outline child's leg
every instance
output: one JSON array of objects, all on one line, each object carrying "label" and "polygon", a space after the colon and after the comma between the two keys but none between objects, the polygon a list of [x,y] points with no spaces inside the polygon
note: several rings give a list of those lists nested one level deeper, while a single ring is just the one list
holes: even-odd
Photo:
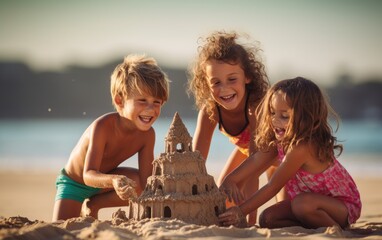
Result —
[{"label": "child's leg", "polygon": [[[275,197],[276,202],[279,202],[288,199],[288,196],[284,188],[282,188],[277,194]],[[273,175],[276,170],[278,166],[271,166],[266,170],[267,180],[269,181]]]},{"label": "child's leg", "polygon": [[260,214],[259,219],[259,223],[260,227],[265,228],[277,228],[293,226],[297,226],[301,225],[301,224],[294,215],[292,211],[291,204],[290,200],[286,200],[278,202],[277,203],[267,208]]},{"label": "child's leg", "polygon": [[[241,188],[243,192],[244,198],[246,200],[250,198],[259,188],[259,178],[257,177],[250,177],[250,178],[246,180],[243,184]],[[247,215],[247,217],[248,225],[251,226],[255,225],[257,221],[257,210],[255,210]]]},{"label": "child's leg", "polygon": [[111,189],[110,188],[109,192],[103,192],[92,197],[87,201],[84,202],[84,205],[82,209],[82,215],[85,216],[91,216],[97,219],[99,210],[103,208],[113,207],[124,206],[128,206],[128,201],[126,200],[122,200],[116,193],[116,192]]},{"label": "child's leg", "polygon": [[62,199],[55,201],[52,222],[54,222],[58,220],[64,220],[75,217],[79,217],[80,215],[82,203],[74,200],[68,199]]},{"label": "child's leg", "polygon": [[[98,194],[93,196],[87,201],[85,206],[86,212],[90,212],[89,215],[95,218],[98,218],[98,211],[102,208],[113,207],[124,206],[128,206],[128,201],[121,199],[116,193],[113,189],[104,189]],[[108,173],[113,174],[124,175],[129,178],[136,182],[137,186],[135,190],[138,196],[140,195],[145,186],[141,186],[138,169],[131,168],[125,167],[120,167]]]},{"label": "child's leg", "polygon": [[343,228],[348,225],[348,210],[344,203],[341,201],[332,197],[327,196],[314,193],[301,193],[293,199],[291,206],[292,206],[292,210],[297,219],[304,224],[305,227],[312,228],[325,227],[337,225],[341,226]]},{"label": "child's leg", "polygon": [[82,203],[86,198],[92,195],[98,193],[100,189],[89,187],[82,184],[76,182],[69,177],[67,175],[63,168],[60,173],[56,179],[56,194],[54,207],[52,221],[65,220],[74,217],[79,217],[80,215]]}]

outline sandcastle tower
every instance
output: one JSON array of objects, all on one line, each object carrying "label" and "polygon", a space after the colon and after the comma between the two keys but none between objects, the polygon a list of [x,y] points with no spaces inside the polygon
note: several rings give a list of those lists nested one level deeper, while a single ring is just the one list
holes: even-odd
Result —
[{"label": "sandcastle tower", "polygon": [[218,189],[212,176],[207,174],[205,162],[199,151],[192,151],[192,139],[181,119],[176,112],[173,121],[165,138],[165,152],[160,154],[158,158],[153,161],[153,170],[152,175],[147,179],[147,183],[145,188],[140,197],[129,202],[129,218],[139,219],[150,218],[176,218],[189,223],[204,225],[208,225],[217,224],[217,215],[225,211],[225,196]]}]

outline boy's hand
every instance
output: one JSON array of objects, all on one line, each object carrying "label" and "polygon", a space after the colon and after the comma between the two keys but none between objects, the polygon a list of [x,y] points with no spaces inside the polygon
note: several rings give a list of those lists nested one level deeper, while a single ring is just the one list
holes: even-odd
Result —
[{"label": "boy's hand", "polygon": [[238,206],[236,206],[229,208],[227,211],[223,213],[218,216],[218,221],[224,226],[228,226],[233,225],[240,228],[244,228],[247,227],[247,223],[246,219],[241,210]]},{"label": "boy's hand", "polygon": [[228,199],[231,203],[232,201],[237,205],[241,203],[244,199],[242,194],[239,189],[235,183],[226,178],[225,178],[220,187],[219,186],[219,190],[225,194],[228,198]]},{"label": "boy's hand", "polygon": [[117,175],[117,176],[113,178],[112,183],[115,190],[117,194],[122,200],[135,199],[137,198],[137,195],[135,189],[136,185],[135,181],[134,181],[130,179],[125,176],[121,175]]}]

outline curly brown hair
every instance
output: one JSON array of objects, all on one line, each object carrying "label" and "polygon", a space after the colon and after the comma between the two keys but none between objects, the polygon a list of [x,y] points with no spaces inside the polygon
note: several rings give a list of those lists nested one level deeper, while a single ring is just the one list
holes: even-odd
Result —
[{"label": "curly brown hair", "polygon": [[189,76],[187,93],[193,95],[195,99],[195,103],[198,110],[205,109],[211,120],[214,116],[214,109],[216,104],[210,93],[210,89],[207,80],[205,68],[206,63],[212,59],[224,62],[230,64],[240,64],[247,78],[250,79],[250,83],[246,84],[246,90],[249,95],[249,107],[256,107],[265,94],[269,86],[269,83],[265,68],[257,52],[262,51],[254,45],[244,45],[238,43],[238,41],[241,36],[235,32],[230,32],[218,31],[213,33],[205,39],[200,39],[205,44],[198,47],[198,55],[195,61],[190,66],[188,70]]},{"label": "curly brown hair", "polygon": [[313,144],[317,150],[317,155],[320,161],[332,161],[335,155],[334,151],[339,149],[338,157],[342,152],[343,146],[337,143],[337,139],[333,134],[333,130],[329,123],[329,117],[333,117],[337,125],[336,131],[339,126],[339,117],[330,105],[327,98],[316,84],[309,80],[301,77],[279,81],[270,88],[256,111],[258,126],[255,140],[256,146],[263,150],[267,149],[271,146],[275,146],[277,142],[272,126],[271,102],[274,94],[277,92],[283,93],[288,104],[292,111],[286,131],[285,136],[281,143],[285,151],[292,149],[295,146],[302,142]]}]

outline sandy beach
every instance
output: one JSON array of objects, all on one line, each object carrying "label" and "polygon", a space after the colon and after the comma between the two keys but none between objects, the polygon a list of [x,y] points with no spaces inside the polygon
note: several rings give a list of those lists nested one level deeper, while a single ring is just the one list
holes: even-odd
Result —
[{"label": "sandy beach", "polygon": [[[40,172],[18,172],[1,170],[0,175],[0,239],[14,238],[31,239],[50,239],[54,238],[77,239],[196,239],[225,239],[240,238],[255,239],[259,238],[288,239],[303,238],[316,239],[337,238],[382,239],[382,195],[379,190],[382,183],[382,178],[355,178],[356,182],[360,191],[363,205],[361,217],[350,229],[343,230],[334,227],[330,228],[321,228],[313,230],[295,227],[276,229],[263,229],[254,227],[242,229],[232,227],[226,228],[215,226],[202,226],[191,224],[178,220],[170,220],[154,219],[137,221],[126,219],[123,213],[126,208],[111,208],[101,210],[99,220],[88,218],[79,218],[55,223],[51,222],[52,211],[54,202],[56,173]],[[269,202],[260,211],[266,206],[273,202]]]}]

